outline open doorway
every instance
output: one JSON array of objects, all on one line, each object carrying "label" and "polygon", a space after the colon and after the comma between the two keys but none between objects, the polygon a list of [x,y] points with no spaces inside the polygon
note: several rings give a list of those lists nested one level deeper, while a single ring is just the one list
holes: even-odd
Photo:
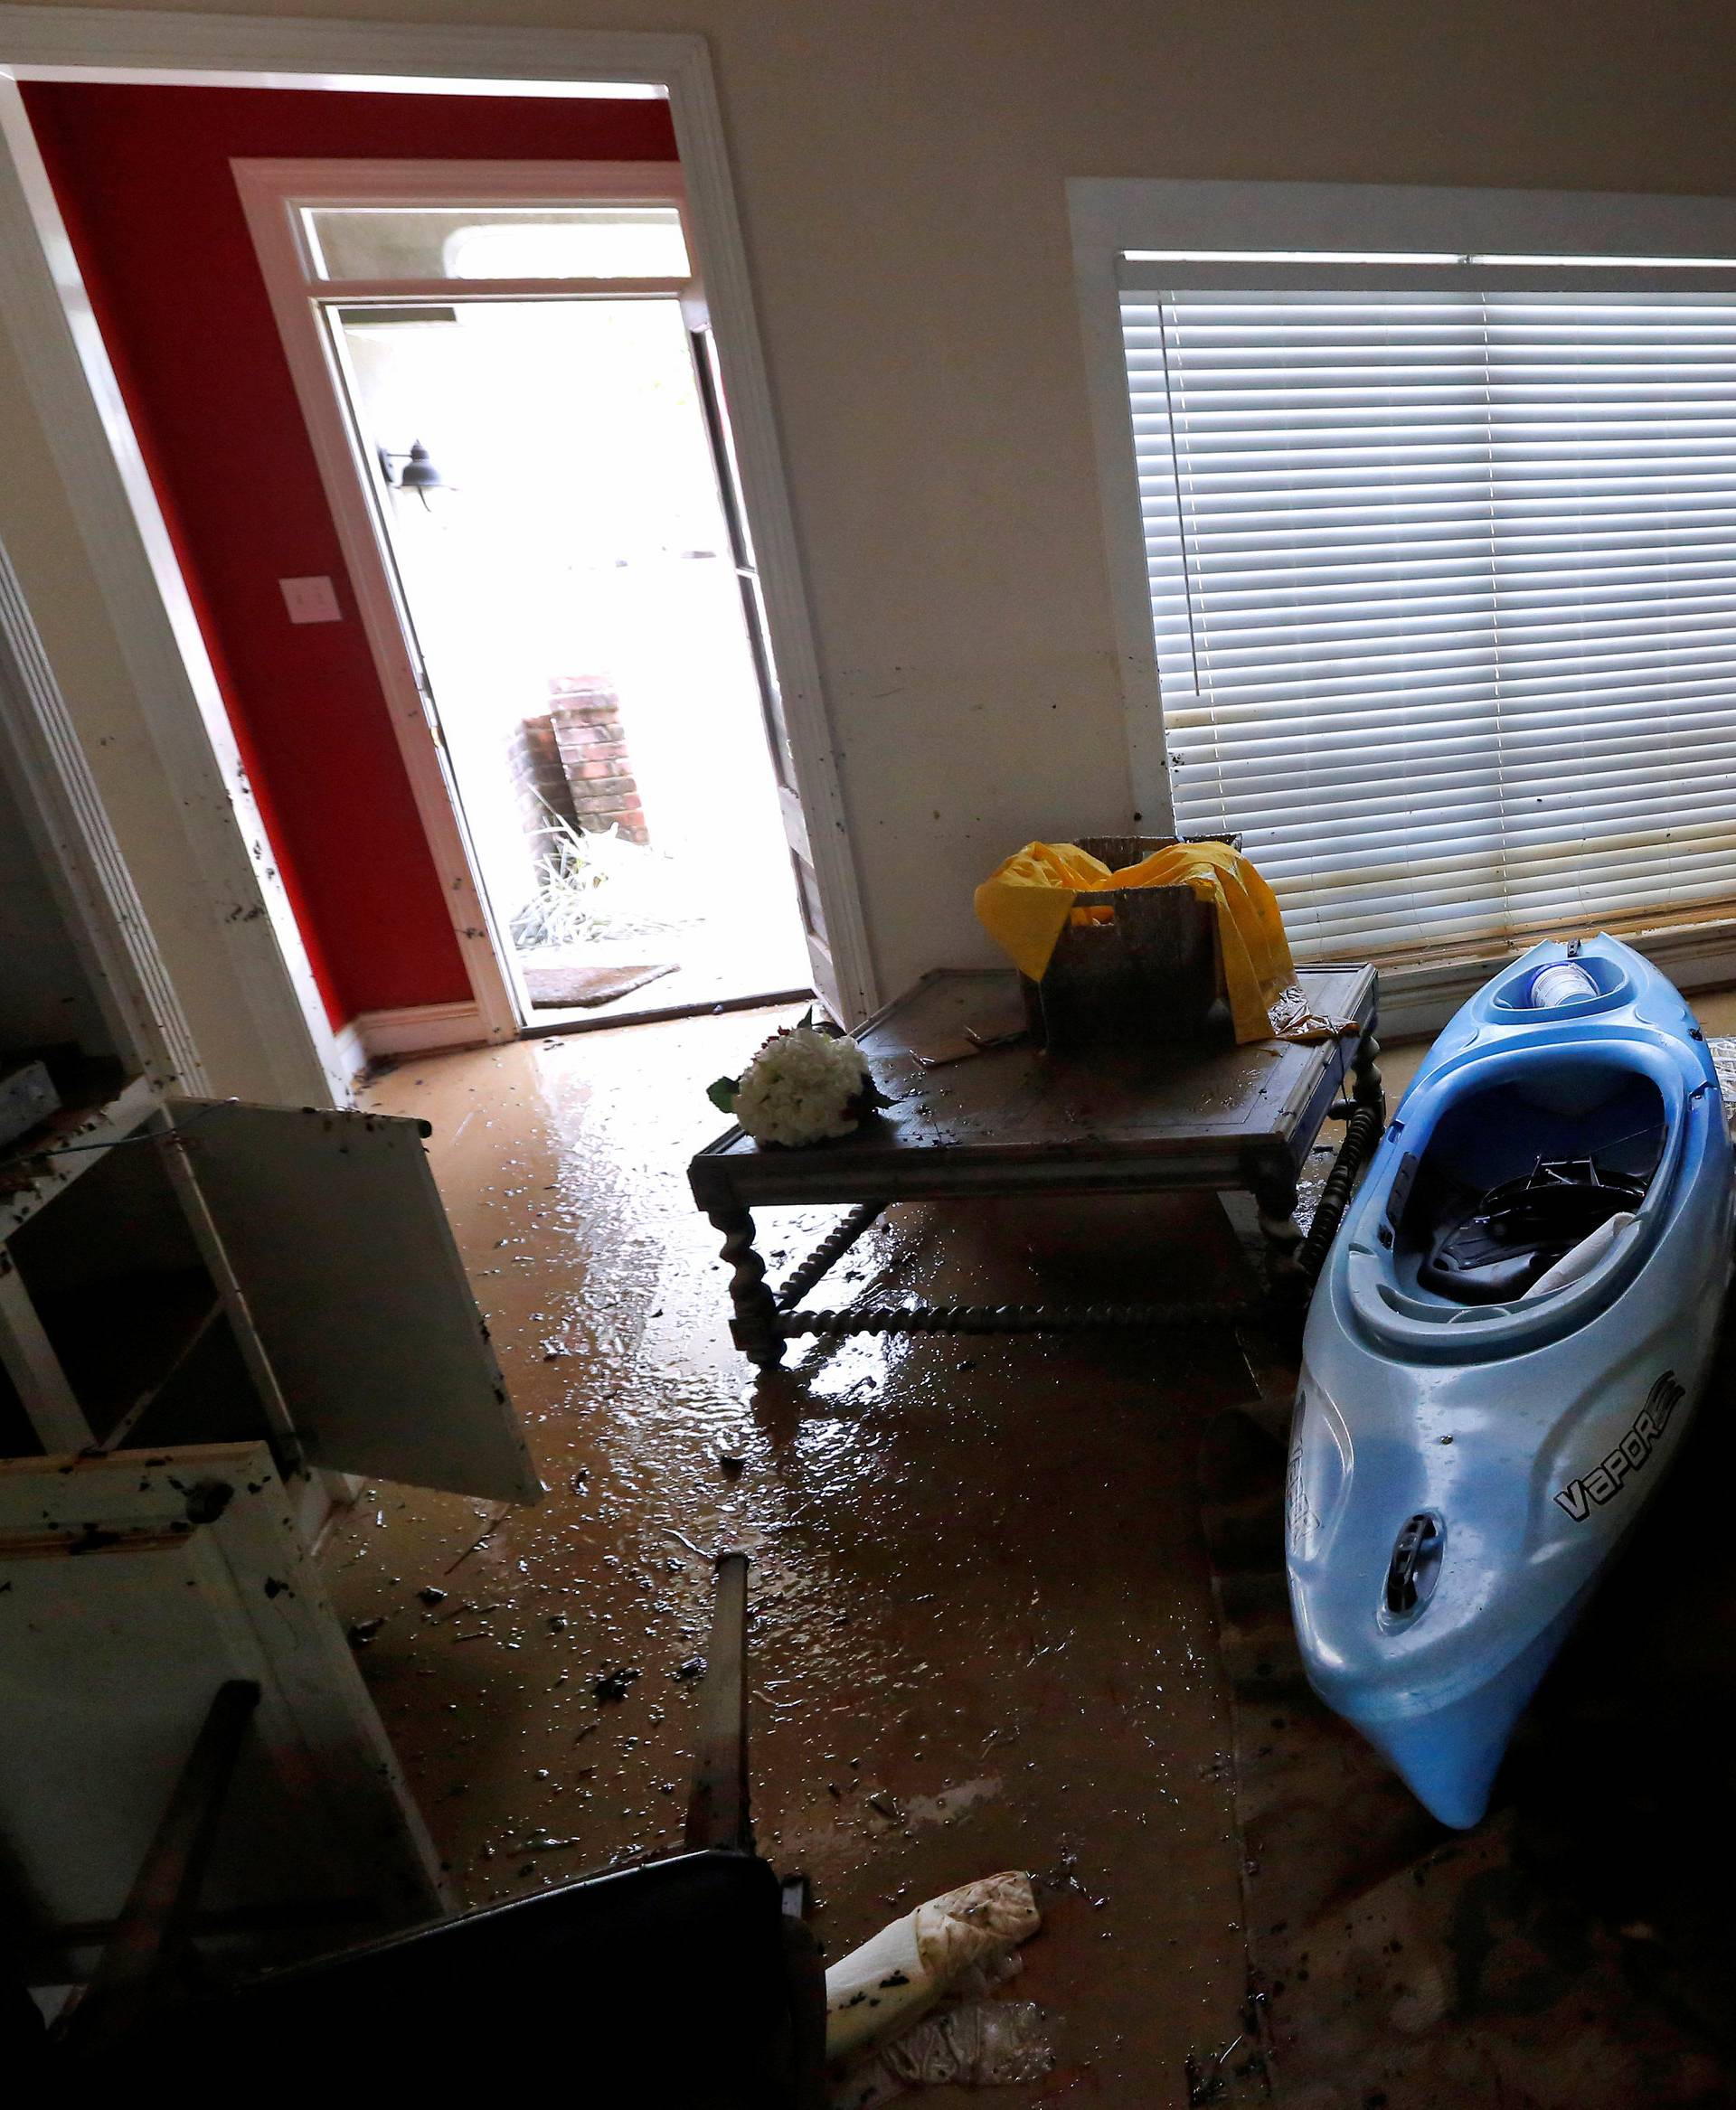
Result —
[{"label": "open doorway", "polygon": [[806,989],[809,979],[750,649],[688,330],[676,299],[466,301],[429,306],[326,304],[324,309],[357,439],[376,468],[380,513],[496,929],[508,948],[527,1023],[559,1013],[731,1003]]},{"label": "open doorway", "polygon": [[[875,976],[708,52],[698,36],[558,31],[307,31],[302,24],[154,16],[118,66],[108,18],[75,8],[8,27],[0,96],[0,267],[21,295],[6,316],[42,415],[51,420],[65,497],[119,637],[149,749],[173,758],[183,794],[164,818],[165,841],[193,867],[174,883],[216,918],[211,974],[238,978],[206,1028],[266,1052],[289,1098],[344,1097],[363,1063],[525,1031],[441,748],[398,621],[367,492],[340,414],[286,198],[275,214],[288,290],[261,272],[237,176],[247,167],[362,173],[367,201],[408,174],[451,176],[460,209],[493,193],[537,206],[590,195],[596,171],[657,180],[648,197],[678,203],[684,249],[704,291],[703,348],[722,376],[741,483],[739,591],[763,613],[773,773],[814,991],[845,1022],[874,1009]],[[296,630],[280,589],[316,574],[336,614]]]},{"label": "open doorway", "polygon": [[303,335],[303,406],[312,426],[334,423],[325,454],[335,506],[366,509],[358,595],[392,605],[375,636],[410,663],[522,1031],[785,999],[814,985],[802,911],[801,845],[780,781],[778,701],[700,287],[693,275],[675,174],[572,170],[558,189],[548,171],[429,169],[366,185],[353,171],[242,164],[237,171],[292,358]]}]

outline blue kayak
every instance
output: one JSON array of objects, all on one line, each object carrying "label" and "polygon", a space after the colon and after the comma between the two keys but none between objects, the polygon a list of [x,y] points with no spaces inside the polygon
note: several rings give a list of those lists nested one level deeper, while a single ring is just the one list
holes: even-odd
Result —
[{"label": "blue kayak", "polygon": [[1603,935],[1571,946],[1543,944],[1495,976],[1452,1019],[1404,1095],[1326,1259],[1307,1324],[1287,1483],[1287,1556],[1295,1627],[1314,1690],[1382,1752],[1433,1815],[1461,1829],[1480,1821],[1513,1728],[1627,1531],[1664,1477],[1704,1383],[1731,1269],[1731,1150],[1714,1068],[1692,1013],[1670,983],[1628,947]]}]

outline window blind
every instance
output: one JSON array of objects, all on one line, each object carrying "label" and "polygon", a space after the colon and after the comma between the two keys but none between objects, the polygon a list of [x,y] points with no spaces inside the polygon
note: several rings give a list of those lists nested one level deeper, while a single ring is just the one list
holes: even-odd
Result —
[{"label": "window blind", "polygon": [[1237,831],[1278,894],[1298,957],[1427,955],[1551,929],[1670,918],[1736,900],[1736,292],[1407,290],[1124,294],[1122,317],[1167,747],[1178,825],[1188,834]]}]

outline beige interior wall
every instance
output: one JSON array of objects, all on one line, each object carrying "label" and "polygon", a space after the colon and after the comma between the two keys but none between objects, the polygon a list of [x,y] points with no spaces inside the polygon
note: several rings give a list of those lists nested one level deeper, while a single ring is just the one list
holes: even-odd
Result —
[{"label": "beige interior wall", "polygon": [[[229,0],[227,11],[703,31],[713,50],[876,959],[888,992],[934,964],[987,957],[969,911],[970,886],[997,856],[1028,838],[1124,824],[1130,799],[1062,188],[1068,175],[1260,178],[1719,193],[1736,189],[1736,9],[1704,0],[297,0],[293,9]],[[43,592],[44,617],[77,645],[92,598],[76,562],[33,551],[16,493],[0,499],[0,518]],[[0,367],[0,446],[8,455],[29,415]],[[50,504],[40,533],[64,536]]]}]

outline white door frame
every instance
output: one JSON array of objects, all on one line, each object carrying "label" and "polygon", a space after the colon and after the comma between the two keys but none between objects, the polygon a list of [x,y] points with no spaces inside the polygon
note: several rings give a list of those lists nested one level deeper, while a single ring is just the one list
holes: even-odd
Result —
[{"label": "white door frame", "polygon": [[[717,339],[814,864],[846,1023],[866,1015],[878,998],[708,48],[697,34],[244,18],[0,4],[0,308],[21,356],[98,584],[127,651],[140,709],[177,783],[220,772],[229,799],[184,803],[184,826],[217,898],[265,910],[228,919],[238,976],[267,1040],[301,1055],[297,1076],[323,1069],[328,1088],[341,1097],[347,1058],[331,1032],[247,787],[225,712],[14,82],[25,79],[421,92],[594,96],[611,90],[667,92],[686,191],[689,224]],[[495,1039],[517,1031],[494,1022],[505,988],[492,946],[467,945],[474,988],[484,951],[500,997],[480,1007]]]},{"label": "white door frame", "polygon": [[160,510],[67,243],[15,84],[0,63],[0,327],[8,330],[122,659],[149,747],[175,793],[173,802],[207,904],[210,935],[222,951],[237,1003],[273,1096],[288,1103],[344,1101],[356,1061],[344,1060],[329,1025]]},{"label": "white door frame", "polygon": [[[296,212],[299,204],[454,205],[563,203],[604,197],[684,204],[683,184],[675,164],[307,160],[236,159],[231,167],[376,670],[480,1017],[481,1031],[492,1042],[511,1039],[528,1023],[510,957],[511,936],[498,926],[456,803],[460,794],[439,754],[410,639],[413,613],[401,608],[367,485],[316,301],[340,300],[356,289],[318,280]],[[484,297],[490,287],[469,281],[392,287],[404,298]],[[563,282],[551,281],[528,289],[543,297],[559,296]],[[641,289],[633,280],[613,285],[616,298]],[[568,285],[567,291],[605,290]]]},{"label": "white door frame", "polygon": [[372,477],[344,400],[344,387],[318,306],[389,296],[407,302],[438,300],[688,298],[696,282],[689,278],[332,280],[322,279],[300,221],[305,206],[470,208],[495,204],[556,207],[601,200],[675,206],[686,221],[685,187],[678,162],[306,160],[236,158],[232,170],[394,731],[489,1039],[537,1028],[519,981],[510,933],[500,928],[455,802],[463,792],[443,760],[418,675],[413,610],[403,606],[385,544],[391,532],[370,496]]},{"label": "white door frame", "polygon": [[187,1022],[118,842],[5,545],[0,541],[0,768],[9,777],[25,827],[35,833],[45,875],[61,893],[68,926],[129,1076],[143,1075],[153,1087],[208,1095],[211,1088]]}]

